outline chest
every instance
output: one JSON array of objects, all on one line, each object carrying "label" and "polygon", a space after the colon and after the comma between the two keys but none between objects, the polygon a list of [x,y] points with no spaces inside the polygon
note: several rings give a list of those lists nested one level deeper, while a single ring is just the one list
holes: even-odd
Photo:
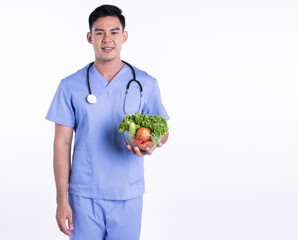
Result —
[{"label": "chest", "polygon": [[96,103],[90,103],[86,100],[89,93],[87,86],[80,86],[80,89],[78,89],[72,93],[72,102],[73,108],[75,113],[76,125],[80,125],[81,123],[86,122],[90,125],[98,124],[101,122],[114,122],[114,124],[118,124],[126,114],[133,114],[136,112],[143,112],[144,105],[148,98],[148,94],[146,90],[141,93],[140,86],[134,82],[131,83],[127,92],[127,81],[122,83],[118,83],[118,86],[109,86],[105,87],[98,85],[94,85],[91,93],[95,95],[97,100]]}]

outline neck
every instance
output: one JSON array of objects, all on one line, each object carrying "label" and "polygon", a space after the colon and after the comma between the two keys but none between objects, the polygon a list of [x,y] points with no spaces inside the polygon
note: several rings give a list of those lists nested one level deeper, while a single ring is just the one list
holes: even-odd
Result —
[{"label": "neck", "polygon": [[120,58],[114,59],[110,61],[102,61],[101,59],[97,59],[96,57],[94,65],[100,74],[109,82],[113,81],[112,80],[122,68],[124,65]]},{"label": "neck", "polygon": [[98,59],[95,59],[95,63],[94,64],[97,70],[105,77],[105,76],[109,76],[113,75],[115,76],[120,69],[124,66],[124,63],[119,59],[121,58],[110,61],[102,61]]}]

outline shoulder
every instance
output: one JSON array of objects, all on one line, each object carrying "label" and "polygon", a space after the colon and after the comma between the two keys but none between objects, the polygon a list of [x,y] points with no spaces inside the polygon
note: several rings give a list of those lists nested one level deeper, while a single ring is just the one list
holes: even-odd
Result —
[{"label": "shoulder", "polygon": [[142,83],[142,84],[148,86],[146,87],[154,88],[155,84],[157,83],[157,79],[152,76],[145,71],[138,68],[134,66],[132,67],[134,68],[136,75],[136,79]]}]

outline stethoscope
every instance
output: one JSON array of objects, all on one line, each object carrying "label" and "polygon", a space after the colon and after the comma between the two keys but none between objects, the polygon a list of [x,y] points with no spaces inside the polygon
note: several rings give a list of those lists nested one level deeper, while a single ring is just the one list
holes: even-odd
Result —
[{"label": "stethoscope", "polygon": [[[136,78],[134,68],[128,63],[122,60],[122,62],[129,66],[133,74],[133,79],[131,79],[128,83],[126,87],[126,90],[124,102],[124,112],[126,115],[126,99],[130,86],[130,84],[134,81],[139,85],[140,91],[140,101],[138,109],[138,113],[139,112],[142,102],[142,93],[143,89],[141,84]],[[87,69],[87,82],[88,86],[89,94],[87,97],[87,102],[91,104],[93,104],[97,102],[97,97],[93,94],[92,94],[90,85],[89,74],[90,67],[95,63],[93,62],[91,63],[90,63]]]}]

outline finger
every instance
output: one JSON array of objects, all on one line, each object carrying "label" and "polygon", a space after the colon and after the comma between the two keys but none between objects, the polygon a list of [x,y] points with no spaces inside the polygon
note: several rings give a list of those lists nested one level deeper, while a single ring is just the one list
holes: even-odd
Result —
[{"label": "finger", "polygon": [[61,232],[62,232],[70,237],[71,237],[71,234],[69,228],[68,230],[65,222],[66,221],[60,220],[58,223],[59,228]]},{"label": "finger", "polygon": [[160,142],[157,144],[157,147],[162,147],[163,144]]},{"label": "finger", "polygon": [[60,231],[62,232],[62,225],[59,223],[62,222],[64,221],[59,221],[61,220],[56,217],[56,221]]},{"label": "finger", "polygon": [[71,233],[70,230],[65,226],[67,225],[63,225],[62,228],[62,232],[68,236],[71,237]]},{"label": "finger", "polygon": [[70,230],[73,230],[74,229],[73,220],[72,216],[71,215],[68,219],[68,225]]},{"label": "finger", "polygon": [[154,149],[150,149],[148,146],[146,149],[146,153],[147,155],[151,155],[153,153]]},{"label": "finger", "polygon": [[59,229],[62,233],[62,228],[60,224],[57,222],[57,224],[59,228]]},{"label": "finger", "polygon": [[133,148],[135,152],[139,157],[144,156],[144,152],[143,154],[138,147],[135,147]]},{"label": "finger", "polygon": [[136,154],[136,153],[133,149],[129,144],[127,144],[126,140],[124,143],[128,149],[132,154]]}]

